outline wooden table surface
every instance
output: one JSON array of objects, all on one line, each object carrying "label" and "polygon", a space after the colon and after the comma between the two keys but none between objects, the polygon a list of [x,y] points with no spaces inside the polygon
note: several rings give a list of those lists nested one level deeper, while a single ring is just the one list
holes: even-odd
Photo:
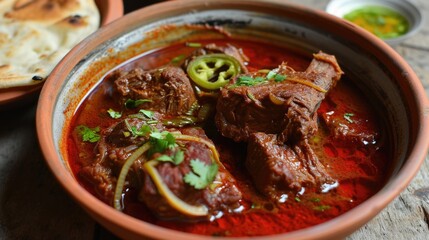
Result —
[{"label": "wooden table surface", "polygon": [[[61,188],[52,175],[45,163],[37,142],[35,123],[36,99],[25,105],[13,109],[0,111],[0,239],[117,239],[93,221]],[[425,163],[408,188],[385,209],[372,220],[346,239],[429,239],[429,158],[426,157]],[[406,42],[395,48],[408,62],[418,75],[429,95],[429,0],[410,0],[419,6],[426,18],[423,29],[417,34]],[[124,0],[126,13],[132,10],[158,1]],[[292,0],[291,2],[307,5],[319,9],[324,9],[329,0]]]}]

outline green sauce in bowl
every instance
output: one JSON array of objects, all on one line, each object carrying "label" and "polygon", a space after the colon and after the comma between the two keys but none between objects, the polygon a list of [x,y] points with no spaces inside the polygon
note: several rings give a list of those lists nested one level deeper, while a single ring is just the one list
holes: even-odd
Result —
[{"label": "green sauce in bowl", "polygon": [[397,12],[389,8],[380,6],[366,6],[354,10],[347,14],[343,16],[343,18],[358,25],[371,32],[382,39],[386,39],[393,38],[401,36],[405,34],[409,31],[409,22],[404,16]]}]

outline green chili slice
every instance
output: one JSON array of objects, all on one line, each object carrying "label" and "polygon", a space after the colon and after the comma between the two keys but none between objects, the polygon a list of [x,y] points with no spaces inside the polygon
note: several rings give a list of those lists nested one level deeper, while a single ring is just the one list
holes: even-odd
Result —
[{"label": "green chili slice", "polygon": [[228,55],[222,54],[209,54],[205,55],[201,55],[190,62],[187,68],[187,72],[190,77],[194,83],[200,87],[211,90],[215,90],[220,88],[226,84],[237,75],[239,74],[241,70],[240,63],[233,57]]}]

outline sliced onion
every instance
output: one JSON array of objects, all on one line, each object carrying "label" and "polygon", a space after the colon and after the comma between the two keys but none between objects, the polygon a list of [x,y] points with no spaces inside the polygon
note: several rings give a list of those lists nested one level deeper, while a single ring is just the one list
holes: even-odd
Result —
[{"label": "sliced onion", "polygon": [[302,84],[312,88],[320,92],[325,93],[328,91],[324,89],[309,81],[304,79],[294,78],[288,78],[285,80],[289,81]]},{"label": "sliced onion", "polygon": [[285,100],[278,97],[271,93],[269,93],[269,97],[270,101],[276,105],[283,105],[285,102]]},{"label": "sliced onion", "polygon": [[125,184],[125,180],[130,168],[135,161],[150,148],[150,142],[147,142],[136,150],[125,162],[118,177],[115,190],[114,197],[114,203],[113,201],[114,208],[118,210],[118,211],[122,211],[124,209],[121,205],[122,196],[123,188]]},{"label": "sliced onion", "polygon": [[[143,165],[143,166],[151,177],[160,193],[172,207],[182,213],[193,216],[204,216],[208,215],[208,211],[207,207],[203,205],[199,206],[193,206],[188,204],[177,197],[168,187],[163,181],[162,178],[157,171],[155,167],[159,162],[155,160],[150,160]],[[125,162],[118,177],[114,195],[114,200],[113,204],[115,209],[119,211],[123,210],[121,204],[123,188],[125,184],[126,177],[132,164],[152,146],[149,141],[137,149]],[[172,132],[172,133],[176,140],[192,141],[202,143],[208,147],[212,153],[213,157],[219,166],[225,168],[221,162],[220,163],[219,154],[214,145],[208,141],[199,137]]]},{"label": "sliced onion", "polygon": [[217,164],[224,168],[223,164],[221,162],[219,157],[219,153],[217,152],[216,148],[213,144],[206,140],[199,137],[197,137],[189,135],[180,134],[176,135],[175,133],[174,137],[178,140],[192,141],[199,142],[204,144],[210,149]]}]

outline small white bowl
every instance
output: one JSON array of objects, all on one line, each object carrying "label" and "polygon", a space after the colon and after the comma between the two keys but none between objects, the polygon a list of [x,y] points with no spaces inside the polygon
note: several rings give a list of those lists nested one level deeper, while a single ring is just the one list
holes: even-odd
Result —
[{"label": "small white bowl", "polygon": [[406,18],[409,24],[409,31],[405,34],[395,38],[383,39],[386,43],[392,46],[398,45],[404,41],[417,32],[421,28],[423,21],[423,16],[420,10],[412,2],[405,0],[358,0],[360,1],[352,0],[333,0],[326,6],[326,12],[336,16],[342,18],[348,13],[356,9],[366,6],[380,6],[389,8],[399,13]]}]

